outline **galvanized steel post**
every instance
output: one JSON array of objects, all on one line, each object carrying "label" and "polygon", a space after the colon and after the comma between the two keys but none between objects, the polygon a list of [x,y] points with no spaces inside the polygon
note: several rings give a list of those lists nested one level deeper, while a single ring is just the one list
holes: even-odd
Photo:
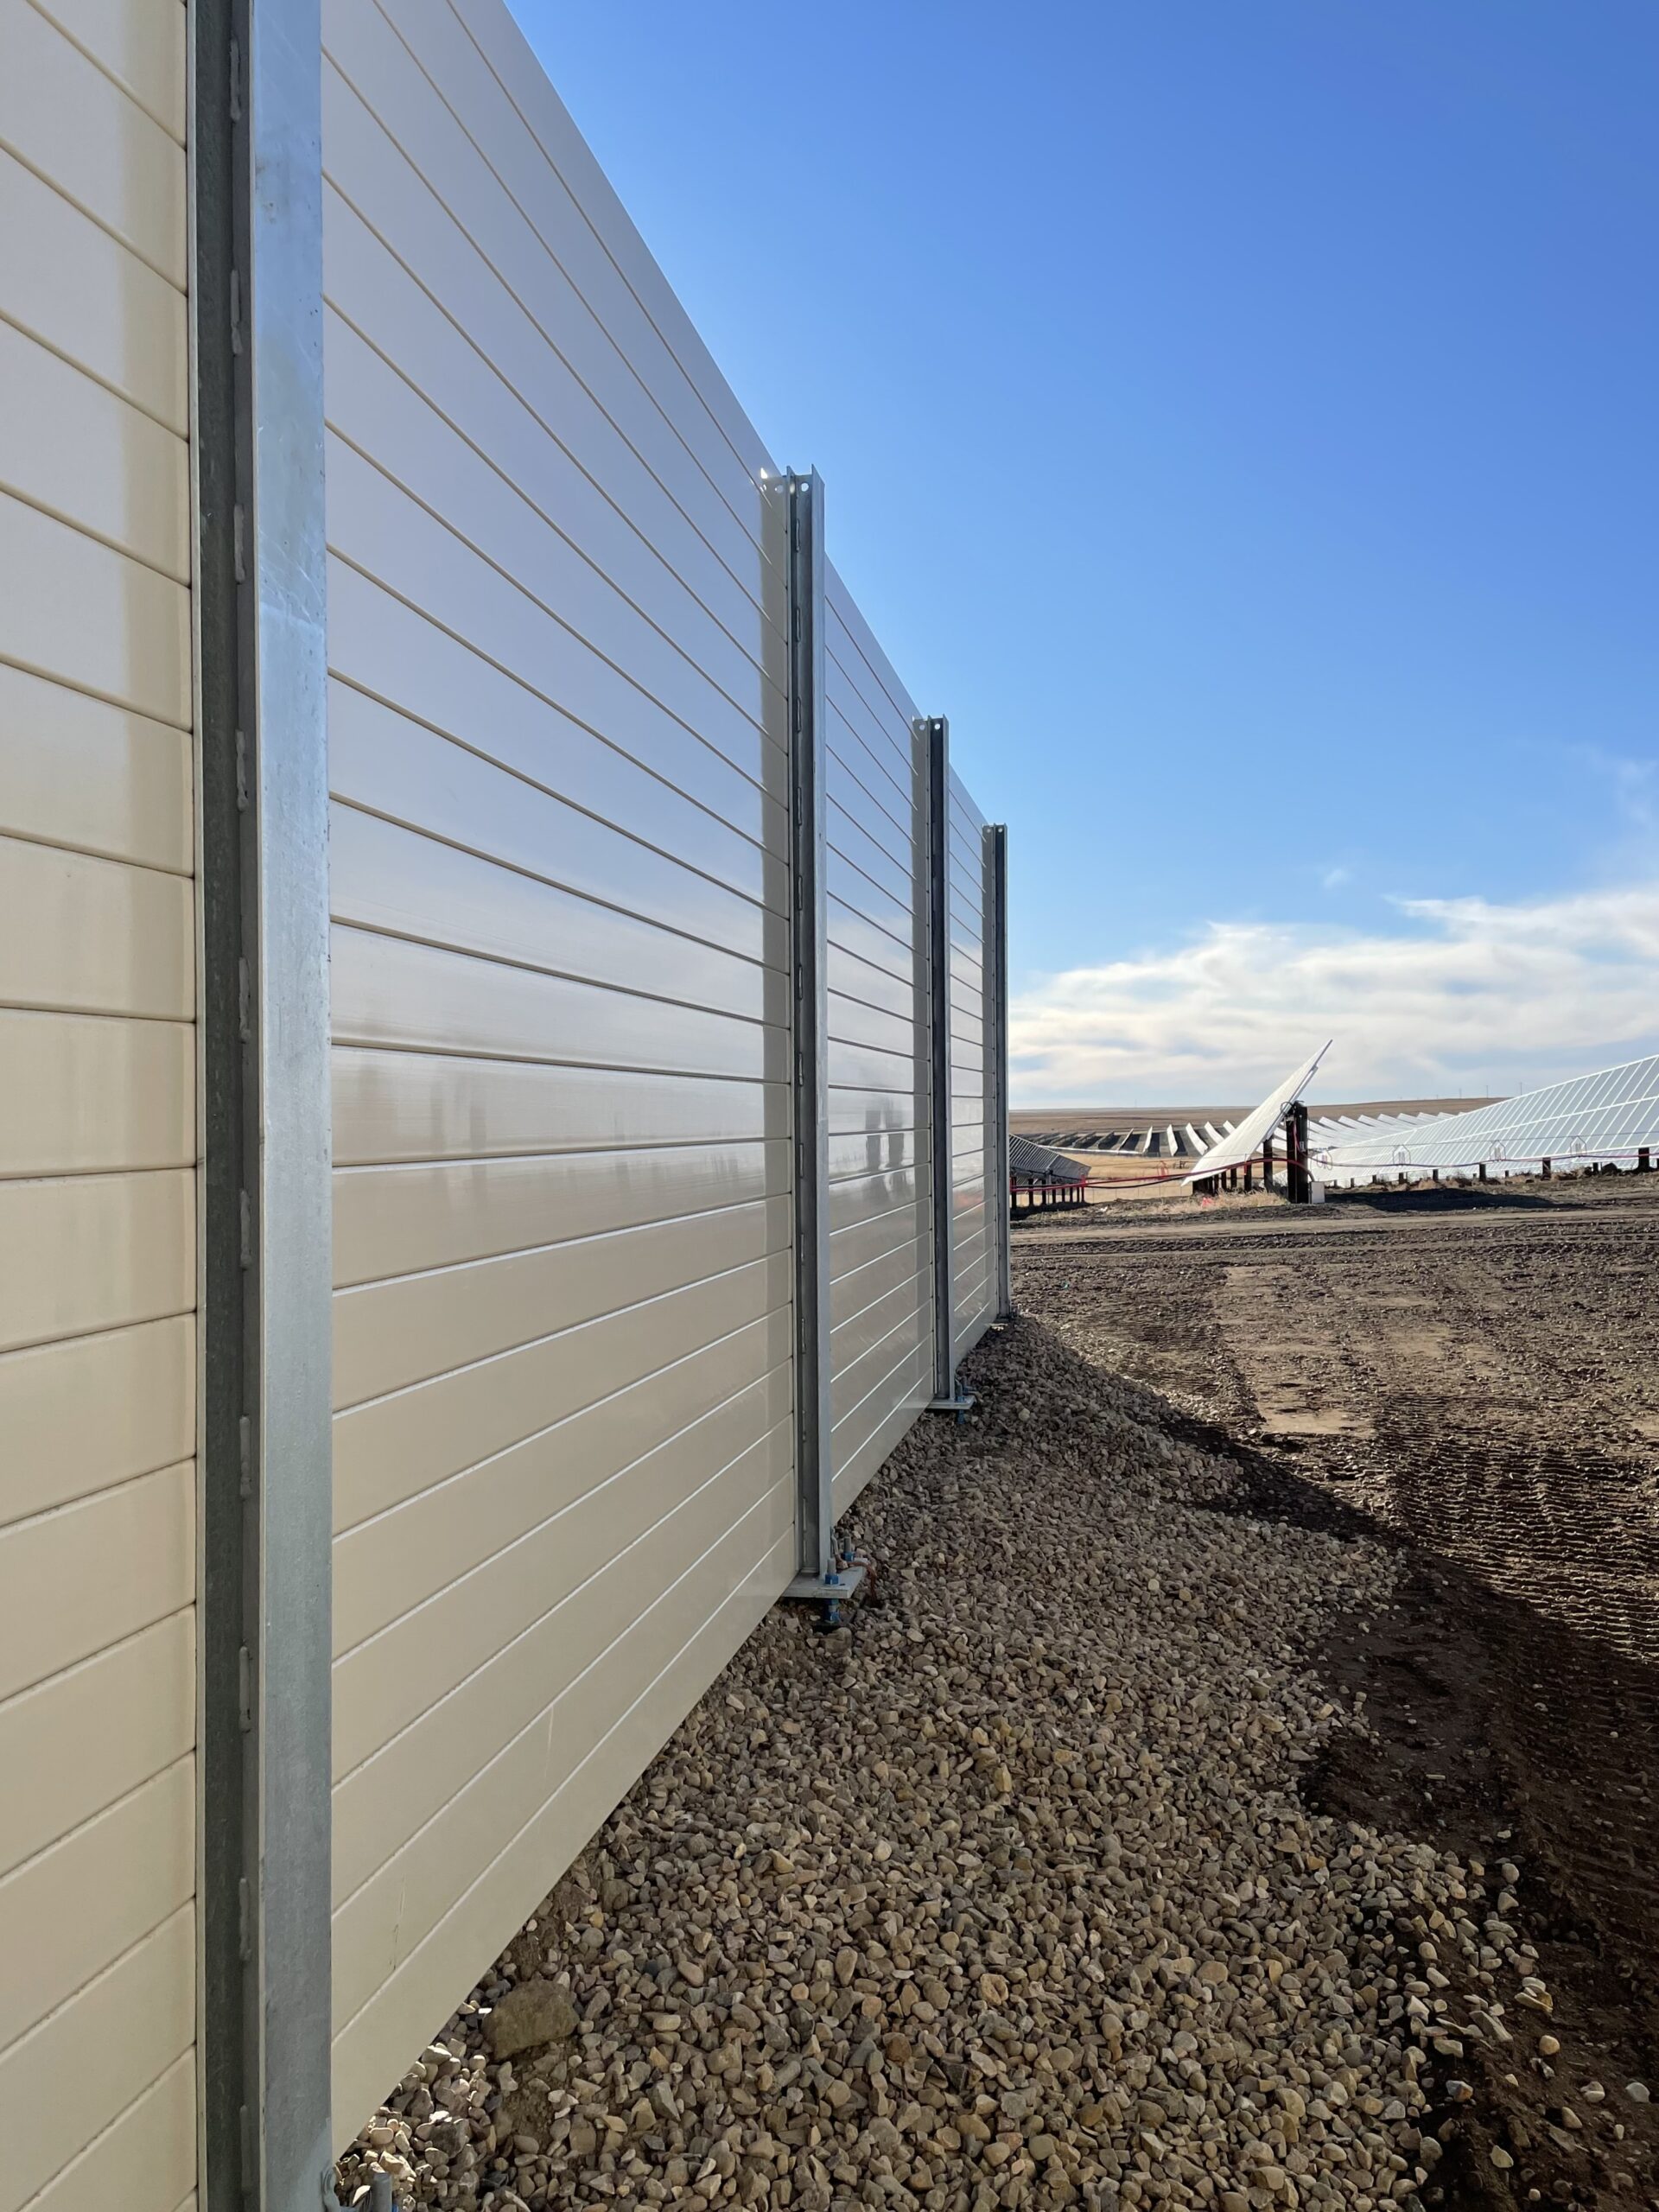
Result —
[{"label": "galvanized steel post", "polygon": [[994,1238],[993,1313],[999,1321],[1013,1318],[1008,1125],[1008,1018],[1007,826],[995,823],[986,829],[988,921],[985,947],[995,980],[987,1028],[988,1066],[994,1075],[994,1110],[988,1096],[988,1152],[986,1204],[995,1208],[991,1217]]},{"label": "galvanized steel post", "polygon": [[793,1027],[792,1081],[796,1437],[799,1572],[789,1594],[832,1601],[845,1590],[836,1579],[834,1534],[828,1198],[828,1026],[823,600],[825,569],[823,480],[816,471],[786,477],[791,661],[790,748],[791,827]]},{"label": "galvanized steel post", "polygon": [[926,814],[926,862],[928,872],[929,1046],[930,1058],[928,1146],[932,1208],[932,1277],[934,1326],[933,1408],[953,1411],[962,1406],[956,1389],[955,1212],[953,1128],[950,1071],[950,957],[948,892],[949,850],[949,724],[944,717],[930,717],[918,723],[918,734],[927,747]]},{"label": "galvanized steel post", "polygon": [[200,899],[200,2131],[203,2212],[315,2212],[330,2190],[331,1185],[321,262],[321,31],[318,0],[194,0],[189,143],[194,239],[192,448],[197,519],[195,674]]}]

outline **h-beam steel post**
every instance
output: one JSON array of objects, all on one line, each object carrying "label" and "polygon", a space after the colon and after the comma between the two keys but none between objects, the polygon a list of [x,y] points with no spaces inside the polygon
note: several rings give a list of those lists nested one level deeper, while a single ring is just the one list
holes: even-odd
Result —
[{"label": "h-beam steel post", "polygon": [[200,2199],[205,2212],[313,2212],[330,2202],[331,1241],[320,25],[319,0],[194,0],[189,137],[194,264],[191,294],[200,987]]},{"label": "h-beam steel post", "polygon": [[988,1224],[992,1232],[994,1315],[1000,1321],[1013,1318],[1008,1162],[1008,1016],[1007,826],[995,823],[985,830],[988,924],[984,950],[995,979],[986,1011],[985,1047],[988,1079],[987,1120],[988,1126],[987,1206],[995,1208]]},{"label": "h-beam steel post", "polygon": [[917,733],[926,747],[926,861],[928,872],[929,1052],[929,1162],[932,1202],[933,1409],[962,1411],[956,1385],[956,1357],[954,1154],[950,1074],[950,957],[949,910],[949,728],[946,717],[928,717],[921,721]]},{"label": "h-beam steel post", "polygon": [[790,641],[790,766],[791,826],[792,1065],[796,1457],[798,1488],[798,1571],[788,1594],[835,1606],[860,1578],[839,1573],[834,1537],[828,1174],[829,1118],[824,663],[824,496],[822,479],[815,470],[785,478]]}]

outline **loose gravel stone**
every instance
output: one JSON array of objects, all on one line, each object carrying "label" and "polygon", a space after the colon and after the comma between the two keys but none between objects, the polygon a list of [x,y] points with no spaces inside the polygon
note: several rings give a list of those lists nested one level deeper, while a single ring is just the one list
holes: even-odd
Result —
[{"label": "loose gravel stone", "polygon": [[972,1418],[917,1427],[855,1510],[846,1533],[874,1570],[842,1631],[822,1637],[801,1611],[775,1610],[383,2107],[338,2170],[342,2201],[365,2202],[371,2172],[391,2171],[403,2203],[500,2212],[620,2204],[915,2207],[935,2212],[1063,2206],[1374,2212],[1413,2200],[1440,2157],[1425,2077],[1434,2051],[1494,2037],[1534,1962],[1497,1909],[1500,1882],[1419,1840],[1308,1810],[1296,1782],[1338,1732],[1364,1727],[1323,1690],[1309,1656],[1336,1611],[1383,1606],[1398,1567],[1393,1551],[1240,1512],[1233,1467],[1169,1435],[1141,1401],[1027,1324],[976,1356]]}]

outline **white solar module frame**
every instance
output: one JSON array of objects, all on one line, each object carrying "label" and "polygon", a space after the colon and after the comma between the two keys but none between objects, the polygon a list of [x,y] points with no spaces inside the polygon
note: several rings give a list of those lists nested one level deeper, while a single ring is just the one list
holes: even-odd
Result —
[{"label": "white solar module frame", "polygon": [[1331,1043],[1329,1039],[1309,1059],[1290,1072],[1236,1128],[1231,1129],[1224,1141],[1211,1148],[1183,1179],[1208,1177],[1255,1159],[1263,1141],[1281,1119],[1286,1108],[1295,1102],[1312,1078]]},{"label": "white solar module frame", "polygon": [[1558,1166],[1633,1162],[1640,1148],[1659,1148],[1659,1054],[1545,1086],[1484,1107],[1423,1120],[1407,1120],[1337,1134],[1313,1151],[1313,1165],[1326,1177],[1391,1168],[1421,1171],[1497,1166],[1503,1173],[1529,1171],[1547,1158]]}]

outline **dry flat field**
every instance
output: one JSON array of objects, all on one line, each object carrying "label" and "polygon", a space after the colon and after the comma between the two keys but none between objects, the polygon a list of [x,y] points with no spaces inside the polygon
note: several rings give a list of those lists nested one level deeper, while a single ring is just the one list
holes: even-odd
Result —
[{"label": "dry flat field", "polygon": [[[1525,1904],[1567,2051],[1550,2080],[1489,2060],[1497,2111],[1512,2106],[1544,2156],[1562,2152],[1559,2179],[1594,2193],[1596,2133],[1626,2076],[1653,2084],[1659,2031],[1659,1178],[1619,1177],[1339,1194],[1325,1208],[1295,1211],[1264,1197],[1206,1206],[1160,1196],[1066,1228],[1058,1217],[1020,1234],[1022,1301],[1087,1357],[1147,1386],[1185,1416],[1179,1431],[1232,1455],[1265,1516],[1367,1539],[1380,1531],[1410,1546],[1394,1610],[1369,1627],[1350,1620],[1328,1638],[1321,1663],[1332,1681],[1364,1695],[1376,1742],[1348,1738],[1322,1761],[1314,1794],[1331,1809],[1400,1825],[1466,1854],[1512,1856],[1529,1869]],[[1653,2168],[1637,2158],[1633,2185],[1655,2200]],[[1561,2127],[1560,2105],[1585,2124]]]},{"label": "dry flat field", "polygon": [[1634,1181],[1499,1195],[1290,1211],[1274,1201],[1144,1200],[1020,1230],[1014,1320],[966,1363],[973,1414],[918,1425],[860,1500],[846,1531],[874,1571],[835,1635],[787,1606],[773,1611],[366,2127],[340,2170],[347,2204],[390,2171],[400,2204],[495,2212],[639,2205],[918,2208],[918,2212],[1387,2212],[1567,2204],[1631,2212],[1659,2204],[1655,1961],[1655,1396],[1647,1376],[1659,1211]]}]

